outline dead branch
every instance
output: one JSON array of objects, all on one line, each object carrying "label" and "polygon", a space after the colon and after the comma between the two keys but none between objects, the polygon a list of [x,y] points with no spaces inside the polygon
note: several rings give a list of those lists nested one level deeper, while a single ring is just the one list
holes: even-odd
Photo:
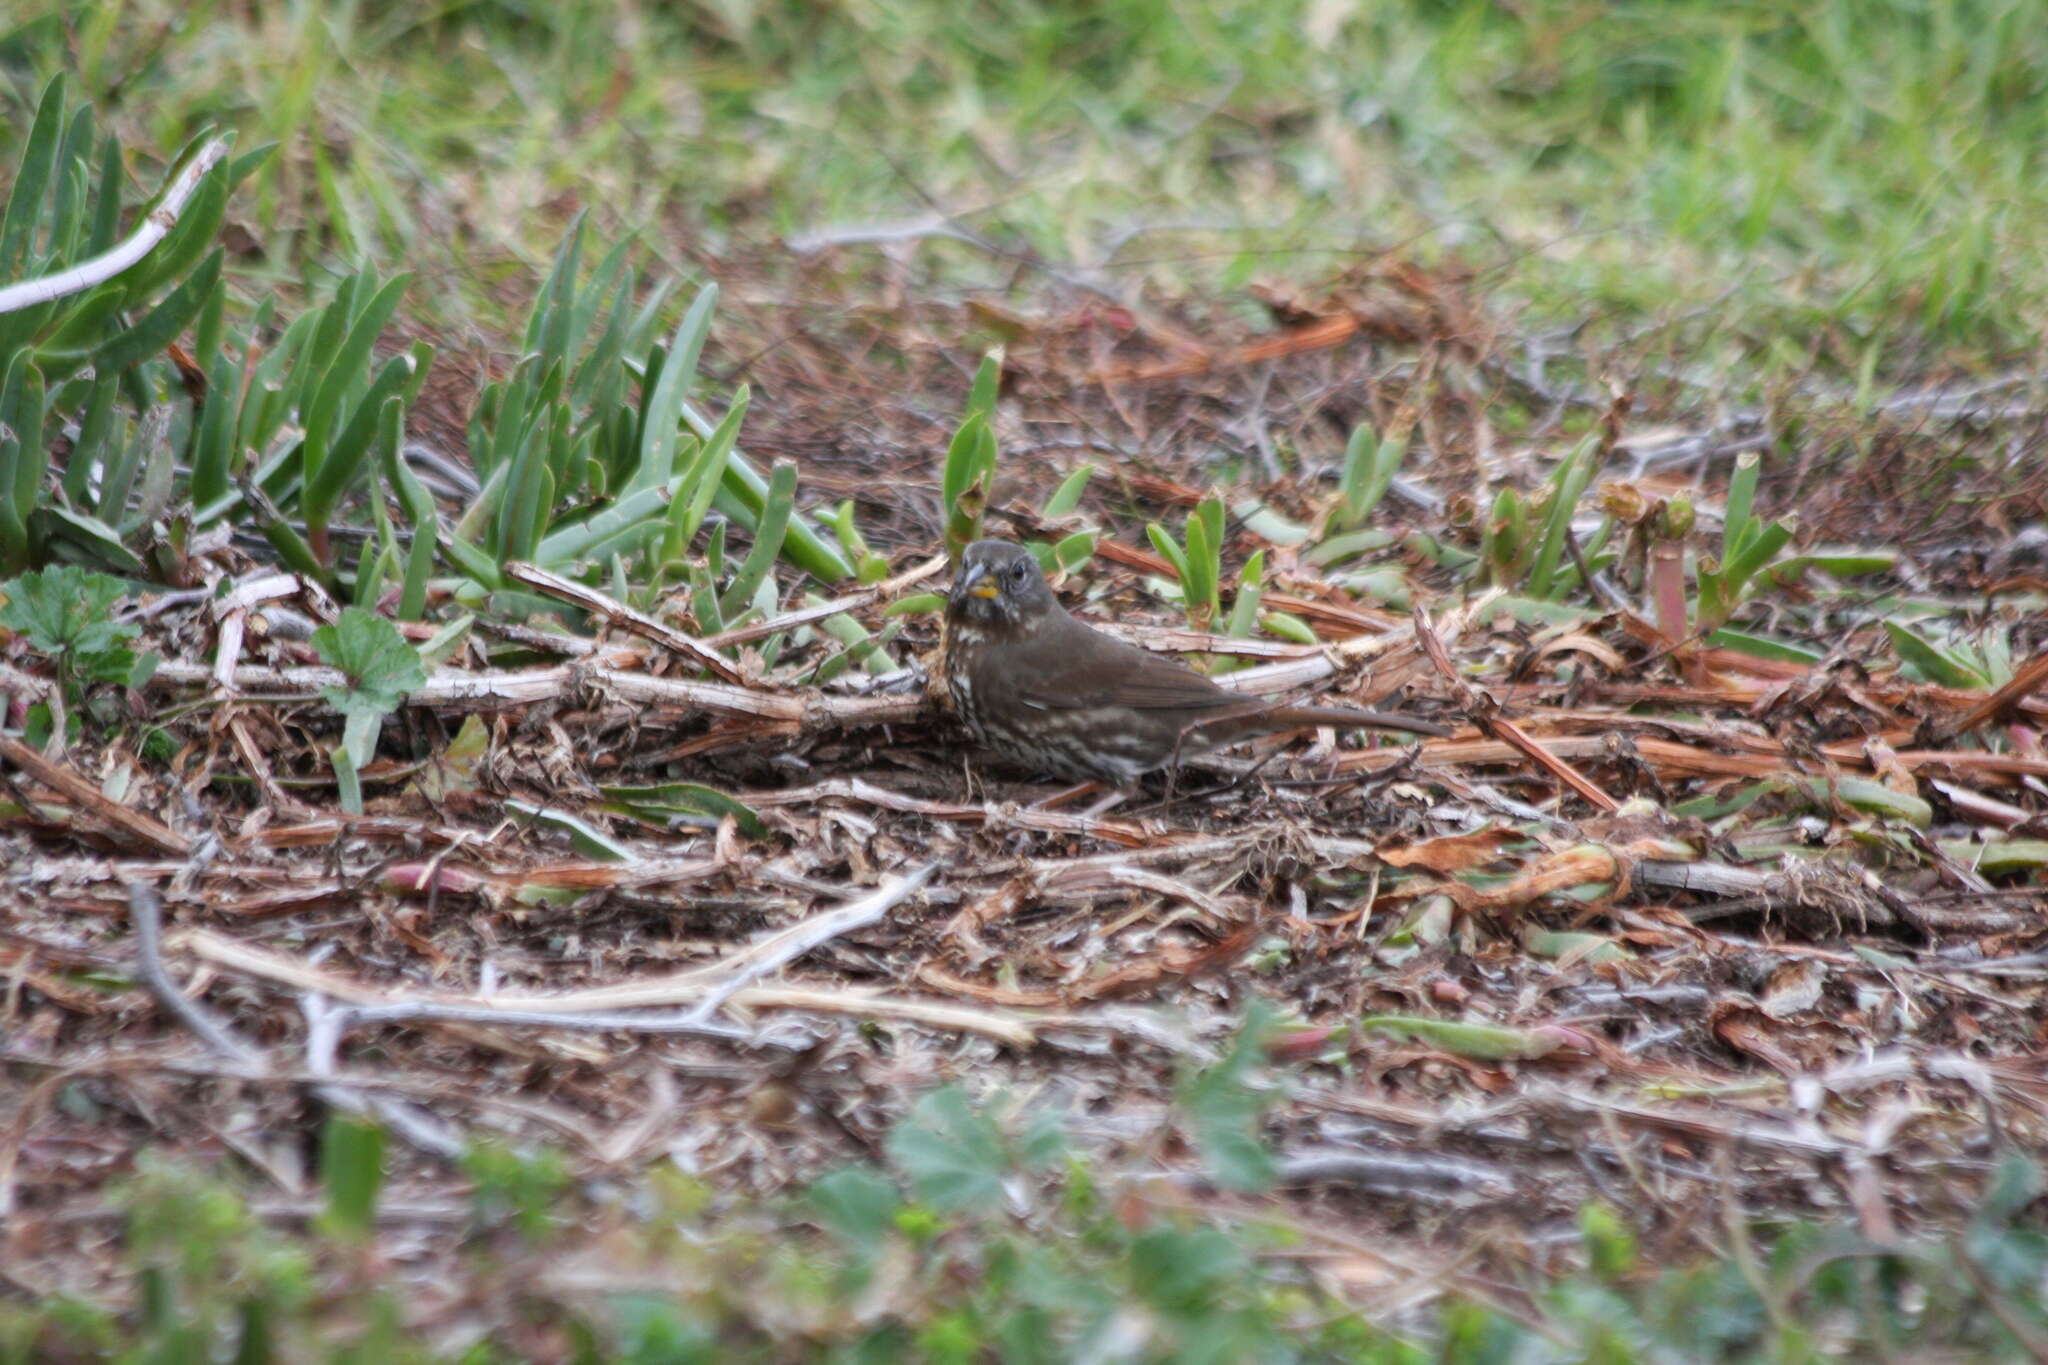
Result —
[{"label": "dead branch", "polygon": [[744,687],[748,680],[732,662],[693,637],[585,585],[529,563],[515,562],[504,565],[503,575],[543,595],[573,605],[620,628],[659,645],[705,669],[728,683]]},{"label": "dead branch", "polygon": [[60,793],[74,805],[137,842],[160,853],[183,857],[191,854],[194,843],[153,816],[129,808],[107,797],[100,789],[67,767],[53,763],[19,740],[0,734],[0,757],[44,785]]}]

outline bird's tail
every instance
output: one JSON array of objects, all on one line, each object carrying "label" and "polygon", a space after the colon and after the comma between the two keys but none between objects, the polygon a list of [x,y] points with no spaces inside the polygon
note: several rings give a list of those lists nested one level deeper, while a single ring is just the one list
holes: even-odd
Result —
[{"label": "bird's tail", "polygon": [[1379,712],[1359,709],[1300,706],[1282,706],[1261,714],[1261,720],[1274,729],[1315,726],[1329,726],[1339,728],[1369,728],[1398,731],[1433,737],[1446,737],[1454,733],[1451,727],[1403,713]]}]

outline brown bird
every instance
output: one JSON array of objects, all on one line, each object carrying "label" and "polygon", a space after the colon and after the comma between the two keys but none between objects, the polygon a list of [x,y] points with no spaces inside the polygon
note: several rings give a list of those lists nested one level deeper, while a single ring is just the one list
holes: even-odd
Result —
[{"label": "brown bird", "polygon": [[1107,636],[1073,617],[1058,603],[1030,552],[1013,543],[981,539],[966,548],[947,604],[941,666],[951,703],[976,740],[1019,767],[1058,778],[1130,788],[1142,774],[1176,763],[1180,757],[1270,733],[1312,726],[1369,727],[1440,736],[1452,733],[1447,727],[1404,715],[1283,704],[1223,688],[1179,662]]}]

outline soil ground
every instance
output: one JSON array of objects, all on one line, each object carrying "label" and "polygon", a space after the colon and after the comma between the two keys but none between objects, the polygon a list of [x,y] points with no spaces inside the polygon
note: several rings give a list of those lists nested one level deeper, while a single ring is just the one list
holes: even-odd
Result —
[{"label": "soil ground", "polygon": [[[1625,1210],[1659,1262],[1717,1249],[1728,1215],[1851,1219],[1874,1239],[1959,1225],[2003,1146],[2048,1141],[2039,858],[1977,865],[1986,833],[2032,848],[2048,811],[2041,697],[1963,693],[1906,677],[1885,657],[1879,599],[1947,596],[2028,659],[2048,645],[2039,599],[2041,486],[1984,462],[1943,509],[1903,499],[1928,444],[2032,443],[2040,416],[1938,387],[1867,431],[1869,459],[1830,452],[1826,396],[1783,394],[1762,421],[1797,424],[1809,461],[1766,480],[1762,511],[1798,510],[1804,535],[1900,550],[1876,582],[1789,581],[1761,605],[1772,633],[1825,654],[1814,667],[1665,639],[1635,610],[1641,566],[1618,565],[1623,602],[1524,618],[1417,552],[1429,536],[1465,540],[1485,486],[1537,486],[1567,431],[1598,429],[1610,507],[1688,495],[1711,517],[1729,464],[1731,418],[1689,428],[1684,393],[1645,364],[1603,395],[1554,379],[1465,283],[1393,262],[1239,327],[1197,302],[1151,317],[1061,289],[1011,310],[993,530],[1031,538],[1085,523],[1105,532],[1094,563],[1063,590],[1086,618],[1163,648],[1194,645],[1144,580],[1167,569],[1139,531],[1147,516],[1173,523],[1216,481],[1238,498],[1225,561],[1267,552],[1267,601],[1312,622],[1324,644],[1241,643],[1293,693],[1404,706],[1460,727],[1419,747],[1327,735],[1272,742],[1194,767],[1098,818],[975,753],[923,690],[935,618],[907,617],[893,667],[840,674],[817,703],[786,707],[832,642],[737,657],[745,691],[715,698],[667,651],[614,630],[556,644],[479,632],[443,675],[544,678],[516,702],[445,686],[389,727],[365,818],[338,814],[325,753],[336,731],[293,623],[326,610],[294,586],[249,619],[230,695],[207,686],[224,630],[189,594],[131,608],[167,662],[136,706],[177,703],[168,765],[83,742],[52,766],[89,780],[82,795],[34,765],[12,771],[4,857],[7,1064],[29,1081],[7,1103],[8,1276],[21,1287],[94,1289],[107,1186],[145,1149],[246,1162],[282,1208],[309,1200],[323,1084],[400,1108],[396,1200],[424,1211],[396,1272],[431,1282],[465,1237],[445,1210],[468,1185],[431,1151],[449,1133],[561,1148],[586,1176],[629,1177],[670,1162],[731,1192],[771,1192],[877,1150],[910,1097],[940,1081],[1062,1113],[1107,1170],[1187,1177],[1152,1198],[1219,1199],[1166,1120],[1177,1076],[1219,1056],[1254,1000],[1272,1009],[1278,1191],[1256,1206],[1307,1231],[1321,1274],[1348,1296],[1436,1278],[1497,1291],[1573,1246],[1576,1211],[1595,1199]],[[945,308],[820,307],[809,280],[784,304],[741,307],[706,370],[768,396],[747,448],[799,464],[808,497],[847,498],[901,583],[852,609],[877,628],[891,596],[943,583],[936,461],[966,391]],[[1408,601],[1353,599],[1313,557],[1246,527],[1244,497],[1316,527],[1352,424],[1412,420],[1421,453],[1374,519]],[[405,1017],[314,1026],[337,1005],[524,1007],[554,1013],[693,1001],[728,975],[739,994],[680,1034]],[[211,1050],[140,987],[130,887],[168,913],[164,963],[265,1072]],[[678,782],[716,787],[756,814],[655,829],[619,815],[605,788]],[[755,980],[740,950],[879,893],[888,906]],[[562,831],[511,818],[508,799],[577,814],[631,850],[626,862],[594,858]],[[1099,470],[1079,511],[1048,528],[1032,509],[1082,460]],[[1871,805],[1870,787],[1926,803],[1924,819]],[[225,550],[219,563],[244,584],[270,572]],[[431,444],[459,427],[427,410],[414,427]]]}]

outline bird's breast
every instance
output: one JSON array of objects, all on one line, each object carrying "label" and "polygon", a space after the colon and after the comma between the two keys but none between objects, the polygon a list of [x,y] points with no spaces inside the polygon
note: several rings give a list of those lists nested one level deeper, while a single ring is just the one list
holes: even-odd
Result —
[{"label": "bird's breast", "polygon": [[982,732],[977,679],[984,666],[990,641],[988,632],[980,626],[967,621],[948,621],[945,627],[941,664],[945,689],[953,711],[978,738]]}]

